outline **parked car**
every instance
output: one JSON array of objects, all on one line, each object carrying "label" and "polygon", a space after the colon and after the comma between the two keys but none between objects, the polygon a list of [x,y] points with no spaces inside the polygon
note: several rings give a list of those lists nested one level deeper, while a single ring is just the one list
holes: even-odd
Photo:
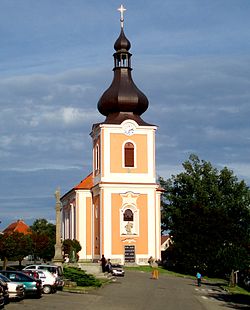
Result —
[{"label": "parked car", "polygon": [[0,308],[3,308],[5,303],[5,300],[3,294],[3,289],[1,285],[0,286]]},{"label": "parked car", "polygon": [[115,276],[124,276],[125,274],[125,272],[122,266],[118,264],[112,264],[111,267],[111,274]]},{"label": "parked car", "polygon": [[9,296],[9,299],[20,299],[24,298],[24,288],[23,284],[18,282],[14,282],[10,280],[5,276],[2,274],[0,274],[0,280],[1,280],[7,283]]},{"label": "parked car", "polygon": [[27,270],[29,269],[25,270],[23,268],[22,272],[36,279],[39,279],[39,275],[37,270]]},{"label": "parked car", "polygon": [[4,304],[7,304],[9,301],[9,294],[8,287],[7,283],[3,280],[0,279],[0,285],[2,293],[3,299],[4,297]]},{"label": "parked car", "polygon": [[36,269],[38,270],[32,270],[26,269],[22,271],[25,273],[29,273],[30,275],[35,274],[37,274],[39,278],[42,282],[43,292],[44,294],[48,294],[56,292],[57,288],[57,277],[47,270],[42,270]]},{"label": "parked car", "polygon": [[45,264],[32,264],[34,265],[29,265],[24,268],[23,267],[23,271],[28,270],[46,270],[53,274],[56,278],[57,284],[57,289],[62,289],[64,285],[63,274],[62,268],[60,266]]},{"label": "parked car", "polygon": [[62,277],[63,276],[63,272],[61,267],[60,266],[45,264],[32,264],[34,265],[29,265],[24,268],[23,269],[23,270],[30,269],[34,270],[38,269],[43,270],[47,270],[53,274],[54,274],[58,277]]},{"label": "parked car", "polygon": [[40,298],[42,293],[42,284],[40,279],[34,279],[34,278],[27,275],[20,271],[1,270],[0,272],[12,281],[22,283],[24,287],[25,293],[25,297],[28,296],[34,296],[38,298]]}]

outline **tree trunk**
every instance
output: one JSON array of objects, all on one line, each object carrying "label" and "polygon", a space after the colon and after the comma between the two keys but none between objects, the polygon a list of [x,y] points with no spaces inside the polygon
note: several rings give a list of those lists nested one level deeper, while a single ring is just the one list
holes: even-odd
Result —
[{"label": "tree trunk", "polygon": [[231,272],[229,284],[230,287],[235,287],[236,283],[235,282],[235,277],[234,270],[231,271]]},{"label": "tree trunk", "polygon": [[7,268],[7,264],[8,260],[5,256],[4,258],[3,265],[3,270],[6,270]]}]

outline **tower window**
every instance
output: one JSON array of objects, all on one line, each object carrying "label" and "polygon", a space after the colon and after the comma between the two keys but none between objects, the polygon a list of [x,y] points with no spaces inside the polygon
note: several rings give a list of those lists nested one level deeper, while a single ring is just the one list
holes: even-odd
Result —
[{"label": "tower window", "polygon": [[134,167],[134,147],[133,143],[129,142],[127,142],[124,147],[124,159],[125,167]]},{"label": "tower window", "polygon": [[95,156],[94,160],[95,168],[95,172],[98,172],[100,168],[99,163],[99,155],[100,157],[99,149],[99,145],[97,144],[95,148]]},{"label": "tower window", "polygon": [[124,221],[128,221],[132,222],[133,220],[133,213],[131,209],[126,209],[123,215],[123,219]]}]

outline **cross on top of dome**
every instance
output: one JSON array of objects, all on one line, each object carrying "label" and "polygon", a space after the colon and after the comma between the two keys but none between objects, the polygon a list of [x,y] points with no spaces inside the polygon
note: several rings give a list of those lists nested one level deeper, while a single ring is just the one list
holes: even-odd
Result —
[{"label": "cross on top of dome", "polygon": [[116,10],[120,11],[120,16],[121,28],[125,27],[124,26],[124,14],[123,14],[126,10],[126,9],[121,3],[121,6]]}]

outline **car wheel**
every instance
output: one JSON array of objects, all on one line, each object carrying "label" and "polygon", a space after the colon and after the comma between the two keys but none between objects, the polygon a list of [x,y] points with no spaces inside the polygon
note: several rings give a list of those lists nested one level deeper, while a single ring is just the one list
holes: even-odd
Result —
[{"label": "car wheel", "polygon": [[43,288],[43,293],[46,294],[50,294],[52,290],[51,286],[47,285],[46,284]]}]

